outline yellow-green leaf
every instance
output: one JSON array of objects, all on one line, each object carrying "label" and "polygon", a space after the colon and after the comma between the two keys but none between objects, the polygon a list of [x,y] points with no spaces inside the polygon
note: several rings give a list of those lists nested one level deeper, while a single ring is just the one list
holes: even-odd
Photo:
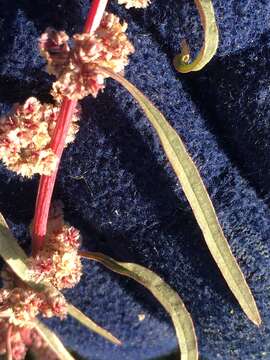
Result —
[{"label": "yellow-green leaf", "polygon": [[[32,281],[29,270],[26,263],[27,257],[24,251],[19,245],[14,237],[10,231],[6,222],[4,218],[0,212],[0,255],[18,277],[25,283],[30,287],[38,291],[44,291],[50,289],[54,291],[58,291],[49,284],[44,282],[39,282],[38,284]],[[91,330],[95,332],[116,344],[120,344],[122,343],[111,334],[96,324],[90,319],[69,303],[68,308],[68,313],[73,317],[82,323],[86,326]]]},{"label": "yellow-green leaf", "polygon": [[27,283],[32,282],[29,276],[29,272],[26,263],[27,257],[25,253],[16,240],[9,229],[7,224],[4,218],[0,212],[0,254],[4,260],[21,280]]},{"label": "yellow-green leaf", "polygon": [[54,289],[51,285],[44,282],[35,283],[32,279],[27,264],[27,256],[24,251],[20,246],[8,227],[8,226],[2,214],[0,212],[0,255],[18,277],[19,278],[30,287],[38,291],[44,291],[49,288]]},{"label": "yellow-green leaf", "polygon": [[119,340],[115,337],[109,332],[98,325],[73,305],[69,304],[68,307],[68,311],[69,315],[70,315],[77,320],[82,324],[92,331],[102,336],[113,343],[117,345],[121,345],[122,344],[120,340]]},{"label": "yellow-green leaf", "polygon": [[261,325],[261,318],[254,299],[242,272],[233,255],[220,225],[215,211],[210,198],[198,171],[179,136],[176,132],[170,125],[160,111],[134,86],[120,75],[115,74],[109,70],[101,68],[103,72],[116,80],[124,86],[138,102],[156,131],[159,137],[164,150],[182,186],[184,192],[189,202],[195,217],[201,229],[208,247],[219,268],[232,292],[236,298],[249,319],[257,325]]},{"label": "yellow-green leaf", "polygon": [[217,27],[215,19],[215,14],[213,6],[211,0],[195,0],[195,3],[199,12],[202,23],[204,30],[204,42],[203,46],[195,59],[192,63],[189,63],[190,59],[190,54],[188,45],[186,41],[184,40],[181,45],[181,53],[174,58],[174,65],[177,71],[183,73],[187,73],[193,71],[199,71],[210,61],[217,51],[219,39],[218,27]]},{"label": "yellow-green leaf", "polygon": [[35,327],[38,332],[47,344],[57,356],[60,360],[75,360],[67,350],[61,341],[56,335],[56,334],[47,328],[44,324],[37,320],[35,322]]},{"label": "yellow-green leaf", "polygon": [[181,360],[198,360],[198,354],[197,341],[192,320],[190,315],[186,309],[184,304],[177,293],[157,275],[153,272],[140,265],[129,263],[118,262],[111,258],[101,253],[81,252],[80,254],[82,257],[98,261],[111,270],[118,273],[133,279],[148,289],[157,299],[163,306],[170,315],[174,324],[181,351]]},{"label": "yellow-green leaf", "polygon": [[0,212],[0,253],[3,258],[8,261],[12,264],[14,261],[15,267],[15,268],[19,268],[21,266],[25,272],[26,268],[25,262],[27,258],[27,257],[23,250],[22,249],[18,244],[16,240],[9,229],[9,228],[2,214]]}]

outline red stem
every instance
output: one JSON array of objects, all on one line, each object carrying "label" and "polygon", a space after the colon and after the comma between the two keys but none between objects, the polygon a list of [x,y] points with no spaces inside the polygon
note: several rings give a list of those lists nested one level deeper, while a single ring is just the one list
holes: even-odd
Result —
[{"label": "red stem", "polygon": [[[78,101],[64,98],[57,121],[57,123],[52,138],[50,146],[59,159],[56,169],[51,176],[41,176],[36,201],[35,212],[32,231],[32,252],[35,256],[39,250],[43,247],[47,230],[47,225],[50,206],[55,183],[59,165],[64,148],[67,135],[70,126],[73,113]],[[88,32],[90,33],[94,32],[99,25],[104,13],[108,0],[93,0],[90,8],[84,28],[84,32]]]},{"label": "red stem", "polygon": [[6,348],[7,360],[12,360],[12,349],[11,338],[12,334],[13,326],[11,323],[8,327],[6,337]]},{"label": "red stem", "polygon": [[95,31],[98,27],[102,19],[108,0],[93,0],[91,7],[88,14],[86,22],[84,27],[84,31],[85,33],[87,32],[91,33]]}]

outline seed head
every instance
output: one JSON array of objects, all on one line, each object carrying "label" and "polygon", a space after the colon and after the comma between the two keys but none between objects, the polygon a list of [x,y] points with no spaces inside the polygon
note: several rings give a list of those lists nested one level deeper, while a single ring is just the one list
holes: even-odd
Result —
[{"label": "seed head", "polygon": [[[26,177],[31,177],[35,174],[51,175],[57,165],[58,159],[49,146],[56,123],[60,108],[51,104],[41,104],[35,97],[30,97],[23,105],[15,104],[11,112],[7,115],[0,118],[0,158],[10,170],[14,171]],[[73,117],[73,123],[70,129],[67,139],[66,144],[74,140],[75,135],[78,130],[78,126],[76,123],[78,119],[78,111]]]},{"label": "seed head", "polygon": [[29,259],[30,274],[34,281],[37,282],[45,280],[59,290],[74,287],[80,280],[82,272],[81,258],[78,254],[78,250],[81,243],[81,238],[79,230],[68,224],[64,223],[63,214],[63,206],[61,202],[55,202],[51,208],[48,223],[48,230],[45,244],[42,250],[40,250],[36,256]]},{"label": "seed head", "polygon": [[38,315],[42,300],[41,300],[34,290],[17,287],[13,289],[0,289],[0,317],[7,318],[8,323],[13,324],[20,327],[32,327],[32,320]]},{"label": "seed head", "polygon": [[61,319],[65,319],[67,315],[67,304],[64,296],[59,292],[52,288],[53,289],[50,289],[45,292],[40,293],[40,297],[41,297],[43,301],[40,307],[40,311],[43,316],[49,318],[50,318],[55,316],[60,318]]},{"label": "seed head", "polygon": [[[65,96],[74,100],[78,100],[90,94],[96,97],[100,90],[104,89],[104,81],[107,76],[101,73],[99,67],[106,67],[117,73],[122,72],[128,63],[128,56],[134,52],[134,46],[129,42],[125,33],[127,29],[127,23],[121,24],[118,17],[109,13],[105,13],[100,25],[93,34],[84,33],[82,34],[75,34],[73,37],[73,47],[64,52],[65,61],[63,61],[61,70],[59,70],[60,61],[54,58],[48,50],[46,46],[42,45],[41,50],[42,55],[49,60],[50,71],[56,75],[58,79],[53,85],[53,89],[52,94],[56,100],[61,99]],[[66,39],[66,36],[61,32],[58,33],[50,29],[48,33],[42,34],[41,39],[50,39],[53,33],[54,38],[60,39]],[[61,51],[59,45],[56,52]],[[44,45],[44,40],[40,41]],[[50,70],[56,68],[58,70]]]}]

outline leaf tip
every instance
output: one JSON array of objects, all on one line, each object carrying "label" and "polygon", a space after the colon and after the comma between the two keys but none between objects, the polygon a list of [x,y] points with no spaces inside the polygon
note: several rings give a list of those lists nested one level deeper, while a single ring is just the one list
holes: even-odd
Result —
[{"label": "leaf tip", "polygon": [[262,324],[262,319],[258,308],[255,300],[252,294],[251,292],[251,294],[252,300],[250,305],[249,311],[246,312],[246,314],[252,323],[253,323],[258,327],[260,327]]},{"label": "leaf tip", "polygon": [[107,338],[109,340],[114,344],[118,346],[122,346],[123,344],[121,340],[120,340],[109,332],[106,331],[108,335]]},{"label": "leaf tip", "polygon": [[119,346],[122,346],[123,345],[122,341],[116,338],[114,338],[114,343]]},{"label": "leaf tip", "polygon": [[252,302],[250,307],[249,308],[249,309],[242,308],[248,318],[252,323],[258,327],[260,327],[262,324],[262,319],[256,303],[253,297],[252,298]]},{"label": "leaf tip", "polygon": [[250,320],[259,328],[262,324],[262,319],[258,310],[257,309],[256,313],[252,314],[252,316],[250,316]]}]

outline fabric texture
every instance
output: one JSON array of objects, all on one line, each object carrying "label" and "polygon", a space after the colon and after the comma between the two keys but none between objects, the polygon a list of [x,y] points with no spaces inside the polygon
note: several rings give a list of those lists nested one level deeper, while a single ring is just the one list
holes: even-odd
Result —
[{"label": "fabric texture", "polygon": [[[160,146],[158,138],[137,105],[127,92],[112,80],[107,81],[106,90],[95,99],[89,98],[82,101],[82,117],[76,141],[65,150],[58,177],[54,198],[63,200],[66,219],[83,233],[83,249],[102,251],[118,260],[135,262],[150,268],[164,278],[181,296],[193,318],[202,360],[249,360],[270,359],[270,245],[270,159],[269,155],[270,141],[270,2],[266,0],[213,0],[220,33],[219,49],[214,59],[201,72],[184,75],[177,73],[172,66],[172,58],[179,50],[180,40],[186,37],[194,54],[202,44],[202,31],[197,11],[192,0],[154,0],[146,10],[127,10],[112,0],[108,8],[129,23],[128,34],[136,49],[127,68],[126,77],[147,95],[163,113],[181,136],[198,167],[210,194],[226,236],[254,294],[263,319],[263,325],[258,329],[248,321],[232,295],[210,255],[192,212]],[[47,322],[60,335],[67,347],[72,348],[85,358],[95,360],[138,360],[155,359],[177,351],[177,343],[171,321],[159,304],[147,291],[132,281],[110,272],[97,263],[84,261],[84,277],[76,288],[65,293],[68,299],[123,341],[123,347],[114,346],[82,327],[70,318],[63,322],[56,320]],[[0,0],[0,111],[4,115],[14,102],[23,102],[28,96],[35,96],[44,101],[51,100],[48,95],[53,79],[44,72],[44,63],[38,52],[37,39],[48,25],[66,31],[71,35],[81,30],[89,7],[89,0]],[[28,227],[33,215],[38,179],[26,180],[7,170],[0,163],[0,208],[22,245],[27,249],[30,243]],[[145,320],[139,321],[139,314],[145,314]]]}]

